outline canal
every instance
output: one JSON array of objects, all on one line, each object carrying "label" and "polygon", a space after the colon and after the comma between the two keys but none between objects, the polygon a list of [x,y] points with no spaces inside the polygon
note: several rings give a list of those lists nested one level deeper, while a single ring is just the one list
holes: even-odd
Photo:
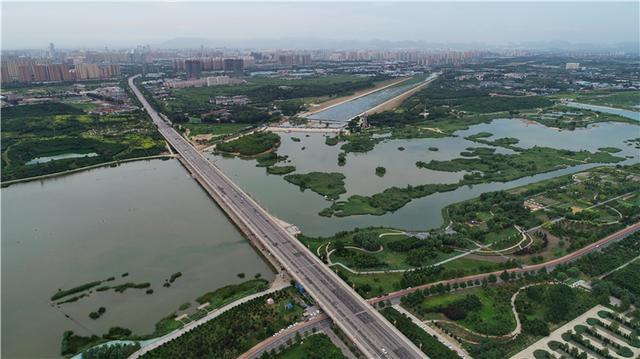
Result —
[{"label": "canal", "polygon": [[321,120],[341,122],[347,122],[358,115],[408,91],[434,78],[437,74],[432,74],[422,81],[416,81],[408,80],[412,83],[401,83],[372,93],[343,103],[333,106],[307,117],[313,120]]}]

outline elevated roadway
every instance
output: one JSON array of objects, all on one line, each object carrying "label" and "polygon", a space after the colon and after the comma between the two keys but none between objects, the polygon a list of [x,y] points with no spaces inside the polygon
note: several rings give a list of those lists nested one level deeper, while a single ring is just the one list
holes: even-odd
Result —
[{"label": "elevated roadway", "polygon": [[286,231],[279,222],[234,183],[219,169],[209,161],[164,120],[160,114],[154,110],[133,82],[138,75],[128,79],[129,86],[165,139],[178,153],[183,164],[188,168],[203,187],[238,226],[254,240],[258,241],[282,266],[292,277],[304,286],[306,290],[323,310],[349,337],[367,358],[426,358],[424,354],[381,315],[294,237]]}]

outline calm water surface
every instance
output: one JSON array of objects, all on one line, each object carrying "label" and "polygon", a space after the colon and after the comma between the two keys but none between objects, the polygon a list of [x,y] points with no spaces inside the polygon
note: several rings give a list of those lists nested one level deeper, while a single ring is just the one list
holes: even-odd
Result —
[{"label": "calm water surface", "polygon": [[[628,164],[640,161],[640,155],[636,149],[623,143],[624,140],[637,137],[640,130],[638,126],[616,123],[605,123],[574,131],[559,131],[537,124],[531,124],[520,120],[500,119],[491,123],[473,126],[467,130],[456,133],[457,137],[430,139],[398,140],[386,140],[366,154],[347,154],[347,164],[343,167],[336,165],[340,144],[333,147],[325,145],[323,134],[311,134],[307,137],[296,134],[292,136],[301,138],[301,143],[290,140],[291,134],[281,134],[282,144],[277,153],[289,156],[291,163],[297,167],[296,174],[317,171],[329,172],[335,171],[344,173],[347,193],[340,196],[341,201],[354,194],[371,195],[393,186],[404,187],[409,184],[444,183],[458,182],[465,172],[444,172],[419,169],[415,166],[415,161],[445,160],[458,157],[468,147],[487,146],[464,140],[465,136],[483,131],[494,133],[492,138],[513,137],[520,139],[519,147],[546,146],[574,150],[596,151],[601,147],[613,146],[621,149],[617,156],[633,156],[624,162]],[[460,188],[451,192],[437,194],[414,200],[398,211],[380,216],[354,216],[342,218],[329,218],[318,216],[318,212],[332,204],[319,195],[309,190],[302,192],[295,186],[284,181],[280,176],[268,175],[264,168],[255,167],[255,160],[247,160],[210,155],[213,160],[242,187],[275,215],[288,222],[296,224],[307,235],[330,235],[338,231],[367,226],[389,226],[406,229],[428,229],[442,225],[441,209],[446,205],[475,197],[484,192],[505,189],[590,168],[598,164],[582,165],[503,183],[492,183]],[[384,166],[388,173],[382,178],[375,175],[376,166]],[[430,151],[428,147],[437,147],[439,151]],[[506,149],[497,149],[498,152],[507,153]],[[397,147],[404,147],[405,151],[399,151]]]},{"label": "calm water surface", "polygon": [[[151,332],[156,321],[176,310],[178,306],[210,290],[241,281],[236,275],[243,271],[249,278],[258,272],[268,279],[273,277],[272,272],[243,237],[176,160],[126,163],[116,168],[102,168],[45,181],[14,185],[2,189],[2,358],[41,358],[58,356],[63,332],[68,329],[83,335],[101,335],[113,326],[123,326],[140,333]],[[150,282],[155,293],[148,296],[143,290],[131,289],[122,294],[111,291],[94,294],[77,302],[63,305],[59,310],[50,306],[48,298],[60,288],[67,288],[112,276],[118,277],[114,283],[135,282]],[[179,270],[184,274],[169,288],[161,287],[164,280]],[[87,314],[103,306],[108,310],[99,320],[91,320]],[[128,278],[119,278],[124,271],[129,273]],[[73,320],[65,318],[67,313]]]}]

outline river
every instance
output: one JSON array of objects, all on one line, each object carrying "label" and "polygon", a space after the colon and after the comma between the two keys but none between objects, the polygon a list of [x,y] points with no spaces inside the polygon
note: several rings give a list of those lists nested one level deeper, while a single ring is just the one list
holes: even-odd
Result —
[{"label": "river", "polygon": [[[273,279],[273,273],[229,220],[176,160],[154,160],[122,164],[115,168],[100,168],[67,176],[15,185],[2,189],[2,358],[38,358],[59,356],[61,337],[66,329],[84,335],[102,335],[112,326],[123,326],[142,334],[151,332],[156,321],[176,310],[180,304],[191,301],[201,294],[225,285],[242,281],[236,274],[243,272],[249,277],[260,272],[265,279]],[[144,290],[130,289],[121,294],[111,291],[96,293],[75,303],[63,304],[59,310],[49,305],[49,298],[60,288],[67,288],[112,276],[116,276],[116,284],[127,282],[150,282],[155,294],[147,295]],[[161,285],[171,274],[179,271],[184,274],[168,289]],[[97,320],[89,319],[88,314],[102,306],[106,308],[106,313]],[[123,272],[129,272],[128,278],[120,278]]]}]

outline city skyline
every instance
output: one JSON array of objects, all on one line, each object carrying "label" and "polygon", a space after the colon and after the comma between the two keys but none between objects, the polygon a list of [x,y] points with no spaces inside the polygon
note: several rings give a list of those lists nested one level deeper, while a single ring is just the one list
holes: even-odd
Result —
[{"label": "city skyline", "polygon": [[[640,6],[637,2],[621,2],[609,3],[593,2],[533,3],[529,2],[377,3],[360,2],[350,3],[192,3],[165,2],[69,3],[54,2],[36,3],[3,2],[2,7],[2,50],[44,48],[51,42],[62,48],[121,48],[144,44],[160,47],[179,46],[185,42],[195,46],[228,47],[270,47],[309,48],[362,46],[369,47],[395,43],[400,47],[414,47],[432,44],[460,44],[484,46],[513,46],[519,44],[566,42],[572,43],[608,45],[622,43],[638,43],[638,13]],[[49,17],[50,13],[57,13],[55,18]]]}]

